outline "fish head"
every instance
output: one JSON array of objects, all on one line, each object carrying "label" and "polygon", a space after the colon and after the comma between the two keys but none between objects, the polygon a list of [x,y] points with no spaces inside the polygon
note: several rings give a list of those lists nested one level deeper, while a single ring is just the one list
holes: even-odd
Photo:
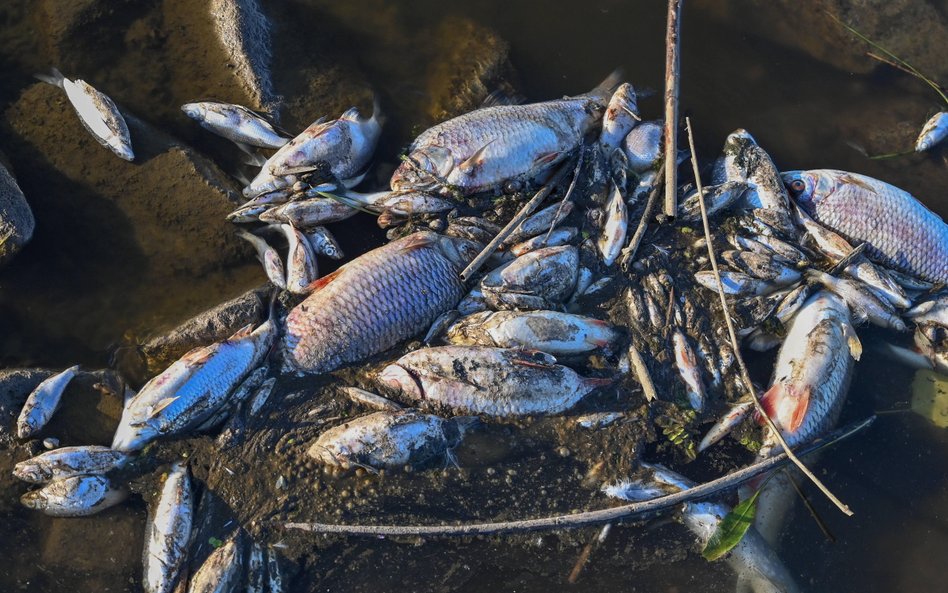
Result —
[{"label": "fish head", "polygon": [[399,166],[394,173],[391,180],[391,189],[396,190],[406,190],[413,189],[423,191],[429,191],[437,189],[443,184],[441,180],[445,179],[454,167],[454,159],[450,151],[438,146],[428,146],[421,149],[412,151]]},{"label": "fish head", "polygon": [[32,483],[43,483],[52,479],[52,472],[49,467],[31,460],[26,460],[16,464],[13,470],[13,476],[20,480]]},{"label": "fish head", "polygon": [[27,492],[21,496],[20,501],[22,505],[28,508],[36,510],[44,510],[47,506],[47,496],[44,489],[40,489]]},{"label": "fish head", "polygon": [[127,161],[133,161],[135,157],[132,147],[128,144],[124,142],[117,142],[113,145],[113,149],[116,155],[123,159]]},{"label": "fish head", "polygon": [[408,397],[420,400],[424,398],[424,390],[419,380],[406,369],[400,365],[396,364],[390,364],[381,371],[377,378],[379,383]]},{"label": "fish head", "polygon": [[930,360],[935,369],[940,372],[945,373],[948,368],[948,328],[938,323],[930,323],[919,324],[916,330],[914,338],[916,346],[921,354]]},{"label": "fish head", "polygon": [[114,436],[111,449],[125,453],[129,453],[140,450],[157,437],[158,433],[157,429],[148,422],[138,423],[134,423],[124,414]]},{"label": "fish head", "polygon": [[439,235],[437,239],[438,243],[437,246],[440,252],[460,270],[466,267],[483,249],[483,245],[473,240],[456,237],[441,236]]},{"label": "fish head", "polygon": [[206,113],[206,106],[202,103],[187,103],[181,106],[181,110],[189,117],[197,121],[201,121],[205,119]]}]

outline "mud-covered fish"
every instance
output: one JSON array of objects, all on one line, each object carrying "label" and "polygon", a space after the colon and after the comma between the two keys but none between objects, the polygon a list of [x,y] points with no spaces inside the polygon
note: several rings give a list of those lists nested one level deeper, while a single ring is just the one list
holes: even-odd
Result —
[{"label": "mud-covered fish", "polygon": [[22,439],[28,438],[43,429],[58,408],[64,391],[70,382],[78,372],[80,365],[76,365],[48,378],[38,385],[29,395],[19,415],[17,422],[17,436]]},{"label": "mud-covered fish", "polygon": [[749,251],[740,251],[730,250],[721,253],[721,259],[730,267],[744,274],[782,286],[792,284],[800,279],[801,273],[797,270],[785,264],[779,259]]},{"label": "mud-covered fish", "polygon": [[357,209],[339,200],[328,197],[317,197],[304,200],[290,202],[265,210],[258,214],[259,221],[269,223],[287,223],[298,229],[324,225],[332,222],[336,222],[350,218],[358,213]]},{"label": "mud-covered fish", "polygon": [[74,476],[88,474],[104,474],[123,465],[128,458],[124,453],[100,446],[84,446],[64,447],[52,450],[16,464],[12,474],[21,480],[33,483],[42,483]]},{"label": "mud-covered fish", "polygon": [[188,556],[188,546],[193,520],[193,505],[191,485],[188,467],[185,462],[177,462],[171,466],[163,484],[157,502],[151,510],[146,524],[145,543],[143,555],[143,586],[146,593],[170,593],[175,585],[178,575]]},{"label": "mud-covered fish", "polygon": [[[721,282],[725,294],[738,296],[755,295],[763,295],[778,289],[779,285],[773,282],[759,279],[740,272],[722,270],[720,274]],[[718,287],[717,277],[712,270],[695,272],[694,279],[706,289],[717,291]]]},{"label": "mud-covered fish", "polygon": [[[751,527],[744,535],[739,542],[729,553],[726,560],[737,575],[738,581],[736,590],[741,593],[799,593],[800,590],[791,574],[767,542]],[[659,465],[642,464],[646,475],[640,479],[620,481],[603,487],[604,494],[627,501],[643,501],[693,488],[697,484]],[[711,502],[692,502],[682,505],[682,519],[687,528],[696,536],[698,547],[703,549],[715,531],[730,511],[725,504]]]},{"label": "mud-covered fish", "polygon": [[524,105],[501,105],[478,109],[441,123],[420,134],[409,148],[406,159],[395,172],[391,180],[391,189],[425,189],[444,193],[455,191],[464,195],[526,184],[554,165],[564,160],[578,148],[585,134],[598,124],[618,82],[618,73],[614,73],[589,93],[575,97]]},{"label": "mud-covered fish", "polygon": [[807,275],[808,279],[821,284],[844,300],[848,305],[853,317],[858,320],[867,320],[873,324],[898,331],[907,331],[907,326],[888,302],[876,294],[864,284],[856,280],[848,278],[839,278],[817,270],[808,270]]},{"label": "mud-covered fish", "polygon": [[[728,208],[742,199],[745,192],[749,190],[750,186],[747,182],[734,180],[715,185],[704,187],[704,199],[707,216],[712,217]],[[701,220],[701,212],[698,193],[696,189],[692,194],[686,195],[679,208],[679,217],[684,221],[689,222]]]},{"label": "mud-covered fish", "polygon": [[203,101],[184,104],[181,108],[186,115],[197,122],[206,130],[239,144],[263,148],[278,149],[291,140],[277,130],[272,123],[259,114],[243,106],[215,101]]},{"label": "mud-covered fish", "polygon": [[603,116],[602,129],[599,140],[600,149],[605,157],[609,157],[615,150],[619,148],[626,137],[640,119],[638,111],[636,92],[630,83],[623,83],[616,90],[609,101],[607,108]]},{"label": "mud-covered fish", "polygon": [[421,464],[433,458],[447,456],[451,458],[451,451],[461,440],[466,432],[478,422],[475,417],[458,417],[447,419],[408,410],[395,412],[381,411],[357,418],[323,432],[307,452],[309,456],[327,465],[347,467],[354,466],[375,468],[396,467]]},{"label": "mud-covered fish", "polygon": [[605,207],[605,223],[596,244],[604,264],[609,267],[615,262],[626,242],[628,226],[628,211],[618,186],[614,185]]},{"label": "mud-covered fish", "polygon": [[383,369],[378,378],[380,382],[425,406],[447,409],[454,413],[479,414],[501,417],[559,413],[572,407],[587,394],[598,387],[611,383],[611,379],[583,378],[570,368],[556,364],[555,357],[543,352],[474,346],[446,346],[416,350]]},{"label": "mud-covered fish", "polygon": [[64,77],[57,69],[53,68],[50,75],[35,75],[38,79],[63,89],[82,124],[96,139],[100,143],[124,160],[132,161],[134,158],[129,131],[126,122],[113,101],[107,96],[80,79],[72,80]]},{"label": "mud-covered fish", "polygon": [[475,345],[538,350],[552,354],[574,354],[606,347],[618,337],[617,332],[607,323],[593,318],[554,311],[530,311],[524,312],[501,311],[497,312],[480,312],[461,319],[447,330],[447,342],[457,345]]},{"label": "mud-covered fish", "polygon": [[123,501],[127,495],[126,491],[112,487],[107,477],[100,475],[80,475],[53,481],[42,488],[28,492],[21,496],[21,503],[28,508],[39,510],[50,516],[65,517],[87,516],[97,513]]},{"label": "mud-covered fish", "polygon": [[[729,135],[724,146],[724,169],[728,181],[743,181],[751,187],[743,194],[743,203],[746,207],[770,210],[783,214],[789,212],[789,198],[786,189],[781,181],[780,174],[769,155],[746,130],[739,129]],[[779,226],[778,230],[785,232],[793,232],[788,220]]]},{"label": "mud-covered fish", "polygon": [[661,121],[648,121],[635,126],[626,136],[622,146],[628,168],[637,173],[643,173],[656,167],[663,151],[662,139],[663,135],[663,125]]},{"label": "mud-covered fish", "polygon": [[243,555],[239,540],[242,538],[235,534],[219,547],[214,550],[190,579],[188,593],[230,593],[234,592],[242,574]]},{"label": "mud-covered fish", "polygon": [[285,268],[279,255],[274,248],[267,243],[264,239],[246,231],[237,230],[237,236],[249,242],[256,250],[258,259],[263,265],[266,274],[271,283],[282,289],[286,289],[287,285]]},{"label": "mud-covered fish", "polygon": [[339,244],[335,238],[325,226],[318,226],[307,230],[303,234],[309,242],[313,250],[316,254],[325,256],[335,260],[339,260],[343,258],[344,254]]},{"label": "mud-covered fish", "polygon": [[672,341],[675,363],[679,374],[686,387],[687,398],[692,409],[699,412],[703,410],[707,399],[707,395],[695,352],[688,339],[680,329],[676,329],[672,334]]},{"label": "mud-covered fish", "polygon": [[288,241],[288,251],[286,271],[286,289],[295,294],[308,294],[310,284],[318,278],[318,272],[315,254],[310,243],[304,235],[290,224],[281,224],[280,229]]},{"label": "mud-covered fish", "polygon": [[911,319],[916,323],[934,322],[948,328],[948,293],[944,292],[922,301],[910,310],[906,312],[906,316]]},{"label": "mud-covered fish", "polygon": [[563,221],[572,211],[574,206],[572,202],[564,202],[551,205],[528,217],[503,241],[503,245],[513,245],[532,237],[547,233]]},{"label": "mud-covered fish", "polygon": [[891,268],[935,282],[948,283],[948,224],[907,192],[881,181],[862,175],[835,170],[786,171],[783,175],[783,179],[798,204],[819,223],[841,234],[850,241],[867,244],[866,255]]},{"label": "mud-covered fish", "polygon": [[456,305],[466,291],[458,275],[480,250],[480,246],[467,240],[445,237],[429,232],[420,232],[398,240],[360,256],[314,284],[314,292],[288,314],[283,345],[286,367],[291,370],[313,373],[327,372],[383,351],[403,340],[427,329],[438,316]]},{"label": "mud-covered fish", "polygon": [[948,112],[942,111],[930,118],[923,127],[915,144],[915,151],[922,152],[932,149],[943,141],[948,135]]},{"label": "mud-covered fish", "polygon": [[566,245],[557,247],[549,247],[532,251],[493,271],[483,278],[480,284],[486,302],[495,309],[556,309],[574,292],[578,275],[579,251],[575,246]]}]

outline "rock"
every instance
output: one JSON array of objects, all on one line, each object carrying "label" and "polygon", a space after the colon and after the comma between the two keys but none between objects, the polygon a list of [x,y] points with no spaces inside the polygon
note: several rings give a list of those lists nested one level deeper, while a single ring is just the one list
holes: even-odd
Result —
[{"label": "rock", "polygon": [[[30,86],[4,114],[11,130],[11,152],[22,188],[31,196],[37,227],[27,263],[18,258],[5,271],[6,286],[15,287],[4,294],[12,323],[20,325],[47,348],[33,354],[47,362],[49,344],[69,344],[73,353],[103,351],[129,328],[154,327],[181,316],[179,311],[207,306],[259,283],[262,275],[246,245],[235,237],[233,227],[224,217],[241,200],[235,186],[211,161],[126,113],[137,158],[132,164],[116,158],[85,131],[62,91],[45,83]],[[31,342],[18,345],[17,359],[29,360]],[[69,360],[51,360],[49,364],[75,363]]]},{"label": "rock", "polygon": [[53,371],[42,369],[9,369],[0,371],[0,449],[10,448],[17,443],[15,424],[23,405],[31,392],[44,380],[53,374]]},{"label": "rock", "polygon": [[15,179],[7,169],[4,163],[0,159],[0,266],[14,256],[32,237],[35,225],[35,221],[31,209],[17,183]]},{"label": "rock", "polygon": [[756,0],[729,0],[725,2],[703,0],[697,4],[706,13],[728,23],[740,23],[746,31],[798,49],[816,58],[844,70],[866,73],[880,64],[865,55],[870,48],[828,16],[829,12],[928,75],[940,80],[948,79],[948,62],[944,58],[944,43],[932,42],[948,38],[948,21],[942,7],[929,0],[781,0],[763,2]]},{"label": "rock", "polygon": [[211,0],[209,11],[218,38],[230,63],[226,65],[231,68],[238,82],[257,105],[269,105],[273,99],[270,65],[271,60],[270,23],[261,10],[257,0]]}]

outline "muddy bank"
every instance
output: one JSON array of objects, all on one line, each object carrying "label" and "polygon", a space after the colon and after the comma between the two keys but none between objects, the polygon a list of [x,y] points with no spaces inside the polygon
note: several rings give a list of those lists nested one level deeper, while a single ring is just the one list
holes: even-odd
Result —
[{"label": "muddy bank", "polygon": [[35,225],[35,221],[32,212],[26,199],[13,176],[9,170],[4,155],[0,152],[0,267],[12,258],[32,237]]}]

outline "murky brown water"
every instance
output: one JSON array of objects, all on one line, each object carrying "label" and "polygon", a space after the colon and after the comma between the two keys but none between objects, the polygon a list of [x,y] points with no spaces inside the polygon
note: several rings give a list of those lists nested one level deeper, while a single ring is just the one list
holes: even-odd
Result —
[{"label": "murky brown water", "polygon": [[[0,273],[0,361],[5,366],[107,365],[110,348],[130,332],[140,339],[264,281],[250,253],[235,245],[217,254],[212,231],[189,228],[176,214],[141,196],[165,194],[168,204],[186,203],[168,194],[178,189],[173,172],[158,168],[124,186],[109,179],[117,160],[96,145],[84,146],[81,160],[40,148],[59,143],[61,115],[24,111],[20,99],[33,83],[30,74],[60,63],[49,38],[59,2],[6,1],[0,8],[0,143],[34,209],[39,227],[31,245]],[[661,90],[664,70],[664,2],[590,2],[419,1],[408,4],[370,0],[339,3],[284,0],[267,7],[276,15],[274,81],[292,106],[282,122],[290,129],[367,97],[364,81],[381,94],[389,120],[379,151],[376,180],[384,180],[412,133],[430,124],[439,93],[437,64],[456,41],[476,60],[479,32],[457,24],[461,18],[492,28],[508,43],[518,90],[532,100],[583,92],[619,65],[637,88]],[[783,169],[827,167],[866,173],[904,188],[948,219],[948,166],[936,156],[870,162],[846,144],[853,141],[879,153],[908,147],[918,127],[938,105],[937,98],[919,82],[885,69],[870,75],[849,74],[767,41],[769,34],[733,17],[726,21],[711,18],[720,3],[707,0],[686,10],[682,62],[682,109],[694,122],[700,152],[711,158],[733,128],[748,128]],[[818,464],[823,479],[857,514],[847,519],[806,488],[836,540],[829,542],[799,504],[788,526],[780,553],[807,591],[930,591],[943,589],[939,559],[948,554],[948,434],[910,413],[883,416],[868,433],[834,448]],[[431,590],[733,591],[728,569],[689,553],[691,538],[680,525],[618,527],[593,555],[576,585],[565,580],[582,547],[596,532],[503,540],[423,543],[322,541],[297,583],[331,582],[351,590],[400,590],[406,587]],[[89,28],[82,54],[60,59],[136,115],[210,155],[227,174],[240,167],[232,149],[193,126],[177,109],[182,99],[198,98],[213,85],[201,79],[201,46],[184,53],[175,33],[204,2],[132,0],[117,3],[98,28]],[[0,478],[0,591],[138,591],[145,506],[139,497],[90,519],[54,519],[20,508],[14,501],[23,488]],[[912,373],[867,350],[857,370],[843,422],[905,405]],[[370,219],[361,217],[338,226],[337,234],[350,258],[381,243],[383,236]],[[315,68],[340,85],[315,91],[299,82],[302,68]],[[661,115],[657,96],[639,102],[647,118]],[[511,485],[511,509],[542,491],[519,492]],[[473,446],[468,459],[474,466],[491,464],[476,457],[493,453]],[[473,501],[472,508],[500,509],[505,500]],[[192,248],[185,265],[169,259]],[[150,249],[162,241],[178,247],[164,251]],[[511,483],[535,488],[533,478]],[[107,445],[107,431],[91,434]],[[517,432],[490,435],[516,440]],[[948,39],[929,41],[948,50]]]}]

